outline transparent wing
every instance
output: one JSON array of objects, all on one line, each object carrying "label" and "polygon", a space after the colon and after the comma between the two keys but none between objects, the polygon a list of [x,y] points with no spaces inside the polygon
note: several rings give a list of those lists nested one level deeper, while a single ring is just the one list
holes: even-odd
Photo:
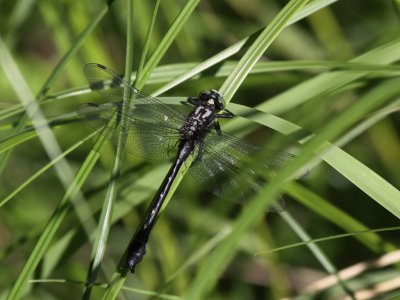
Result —
[{"label": "transparent wing", "polygon": [[[121,131],[121,125],[127,134],[127,150],[135,155],[149,159],[162,159],[169,158],[176,155],[176,147],[179,136],[179,129],[185,121],[185,116],[157,99],[146,94],[136,89],[113,72],[104,66],[97,64],[89,64],[85,66],[84,72],[92,90],[96,90],[109,103],[101,104],[87,103],[80,106],[77,112],[82,119],[91,127],[96,129],[117,124],[110,129],[110,137],[115,136]],[[132,107],[124,107],[129,102],[122,102],[124,95],[131,100]],[[116,117],[116,122],[110,122],[113,117]]]},{"label": "transparent wing", "polygon": [[[200,158],[195,159],[190,170],[191,175],[207,189],[216,195],[225,198],[230,198],[237,202],[243,203],[255,192],[260,189],[265,182],[260,175],[269,176],[273,176],[275,170],[282,166],[288,160],[294,157],[291,154],[257,146],[224,132],[220,135],[214,132],[210,132],[207,136],[204,142],[203,153]],[[278,198],[272,210],[279,211],[284,210],[284,201]],[[254,157],[259,158],[260,163],[256,165],[253,164]]]},{"label": "transparent wing", "polygon": [[[174,128],[168,127],[164,127],[159,124],[152,123],[138,122],[130,116],[121,114],[122,106],[122,102],[113,102],[104,104],[86,103],[80,105],[77,111],[78,115],[83,119],[88,126],[94,129],[100,129],[108,126],[109,130],[101,132],[109,134],[107,135],[116,145],[118,135],[121,130],[122,122],[120,121],[123,117],[125,121],[126,145],[126,150],[134,155],[148,159],[168,159],[176,156],[177,146],[179,135],[178,131]],[[117,118],[116,122],[112,123],[111,120],[113,117]]]},{"label": "transparent wing", "polygon": [[127,113],[132,118],[146,122],[157,123],[161,123],[166,126],[178,129],[186,119],[184,115],[157,99],[140,91],[135,88],[112,71],[106,67],[99,64],[87,64],[84,69],[85,75],[90,85],[91,89],[96,91],[100,94],[109,102],[122,101],[125,93],[127,93],[133,100],[134,107]]}]

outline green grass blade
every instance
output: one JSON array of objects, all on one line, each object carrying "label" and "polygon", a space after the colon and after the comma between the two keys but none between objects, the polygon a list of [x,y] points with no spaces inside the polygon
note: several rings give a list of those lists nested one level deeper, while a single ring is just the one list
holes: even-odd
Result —
[{"label": "green grass blade", "polygon": [[242,57],[232,72],[221,87],[220,92],[224,95],[224,99],[228,104],[232,97],[251,70],[266,50],[279,34],[286,26],[291,17],[309,1],[307,0],[299,0],[297,1],[290,1],[279,13],[266,28],[262,31],[258,37]]},{"label": "green grass blade", "polygon": [[[368,230],[368,228],[352,217],[338,209],[315,194],[301,186],[295,183],[289,183],[285,189],[292,197],[298,200],[320,215],[348,232],[354,232]],[[332,157],[322,155],[321,157],[340,173],[344,166],[347,170],[341,174],[347,177],[352,183],[358,179],[351,176],[353,170],[357,168],[356,164],[357,160],[353,157],[349,162],[347,158],[345,164],[339,164],[339,162],[344,160],[343,155],[348,158],[348,154],[339,148],[337,146],[343,145],[367,130],[373,125],[395,111],[399,104],[400,99],[391,103],[386,107],[378,111],[348,132],[339,140],[336,143],[337,147],[332,144],[330,152]],[[262,113],[257,113],[253,108],[245,108],[239,105],[233,104],[233,107],[244,115],[250,116],[248,118],[263,125],[288,135],[300,130],[300,127],[277,117]],[[357,238],[368,247],[377,252],[379,252],[383,249],[388,252],[394,250],[394,246],[389,243],[383,241],[378,235],[372,233],[363,235],[356,235]],[[367,176],[371,173],[376,174],[364,165],[359,171]],[[385,181],[385,185],[391,190],[391,184]],[[373,200],[380,201],[385,201],[379,198]],[[381,185],[377,182],[375,189]],[[372,185],[375,183],[367,183]]]},{"label": "green grass blade", "polygon": [[14,48],[15,40],[17,37],[17,33],[20,29],[20,28],[23,23],[28,18],[29,14],[33,9],[33,7],[36,2],[33,0],[21,0],[17,1],[15,5],[8,22],[7,27],[7,34],[5,39],[6,43],[10,48]]},{"label": "green grass blade", "polygon": [[0,142],[0,154],[7,151],[7,150],[15,148],[18,145],[33,138],[37,137],[37,135],[36,131],[30,130],[28,130],[12,136],[8,138],[7,138]]},{"label": "green grass blade", "polygon": [[[292,109],[313,98],[327,94],[349,84],[354,81],[359,79],[370,73],[366,72],[359,72],[337,71],[319,75],[284,92],[270,99],[256,108],[272,114],[280,114]],[[385,65],[390,64],[400,59],[400,39],[398,39],[378,47],[356,58],[351,60],[351,62],[358,63],[371,63]]]},{"label": "green grass blade", "polygon": [[[61,150],[57,141],[47,122],[43,113],[34,100],[34,97],[27,83],[21,73],[15,62],[8,51],[0,37],[0,62],[9,80],[17,95],[19,100],[25,108],[27,116],[31,119],[38,136],[48,155],[52,160],[61,155]],[[62,157],[58,164],[55,165],[55,170],[58,177],[66,189],[69,184],[72,180],[72,172],[67,162]]]},{"label": "green grass blade", "polygon": [[5,109],[2,109],[0,112],[0,121],[2,120],[6,120],[6,119],[11,117],[17,114],[22,112],[23,110],[23,108],[21,104],[17,104]]},{"label": "green grass blade", "polygon": [[314,13],[322,9],[327,7],[332,4],[339,1],[340,0],[316,0],[306,5],[289,21],[289,25],[290,25]]},{"label": "green grass blade", "polygon": [[113,4],[113,0],[111,1],[107,1],[107,4],[103,8],[92,21],[85,29],[80,35],[77,39],[75,43],[65,54],[57,64],[50,75],[47,79],[37,96],[38,102],[41,102],[45,97],[50,89],[61,74],[64,69],[66,65],[82,46],[92,32],[98,25],[103,18],[109,10],[109,5]]},{"label": "green grass blade", "polygon": [[[199,1],[195,0],[196,1],[189,1],[186,5],[182,10],[164,37],[144,68],[142,73],[138,73],[143,75],[142,79],[138,77],[136,79],[136,87],[140,88],[144,83],[167,50],[170,45],[173,41],[178,33],[197,5]],[[114,299],[118,293],[124,282],[126,277],[126,271],[117,270],[113,276],[112,281],[111,279],[112,284],[108,286],[104,299]],[[182,177],[179,173],[171,188],[166,198],[165,202],[163,206],[167,205],[182,178]]]},{"label": "green grass blade", "polygon": [[[90,267],[88,272],[86,288],[82,299],[89,299],[93,286],[97,279],[100,269],[101,263],[103,259],[110,230],[112,221],[112,217],[117,193],[117,185],[121,172],[122,162],[124,154],[125,145],[127,134],[123,129],[129,127],[122,125],[118,138],[117,148],[111,179],[107,189],[102,208],[97,232],[95,238]],[[127,40],[125,70],[125,80],[129,82],[131,77],[133,61],[133,1],[128,1],[127,10]],[[124,106],[124,110],[131,106],[129,92],[124,93],[124,103],[128,104]],[[121,122],[128,122],[125,118]]]},{"label": "green grass blade", "polygon": [[[282,30],[290,19],[307,1],[302,1],[290,1],[263,31],[260,35],[250,47],[239,62],[233,72],[230,74],[220,90],[228,103],[249,72],[267,48]],[[239,238],[250,225],[254,223],[256,212],[260,215],[265,210],[261,207],[256,206],[262,206],[264,199],[259,196],[253,203],[251,203],[246,211],[238,221],[236,224],[236,232],[233,232],[231,236],[227,238],[223,244],[215,253],[197,275],[187,295],[188,299],[203,299],[208,291],[215,283],[218,272],[229,260],[233,254],[231,250]],[[254,211],[252,214],[252,207]]]},{"label": "green grass blade", "polygon": [[198,4],[200,0],[189,0],[183,8],[163,38],[143,69],[142,76],[141,78],[137,78],[136,83],[136,87],[140,90],[154,69],[166,52],[180,31],[183,26],[191,15],[194,10]]},{"label": "green grass blade", "polygon": [[[1,207],[14,197],[22,190],[25,188],[37,178],[41,175],[43,174],[55,164],[84,143],[94,136],[97,132],[93,132],[93,133],[73,145],[58,156],[56,157],[44,166],[41,168],[34,174],[29,178],[26,180],[17,188],[11,193],[2,200],[0,202],[0,207]],[[31,132],[33,137],[35,136],[35,132]],[[15,143],[11,145],[15,147]]]},{"label": "green grass blade", "polygon": [[[308,189],[294,182],[290,182],[285,187],[285,192],[292,196],[292,197],[308,207],[318,214],[349,233],[354,232],[368,231],[369,228],[357,220],[355,218],[339,209]],[[383,249],[388,252],[396,249],[397,248],[393,245],[385,241],[378,235],[372,232],[361,235],[353,236],[372,250],[378,253],[380,253]]]},{"label": "green grass blade", "polygon": [[[335,277],[338,283],[346,294],[354,300],[353,292],[343,280],[339,276],[337,270],[333,264],[316,243],[311,242],[306,244],[306,245],[313,254],[316,259],[318,260],[327,272]],[[285,211],[280,213],[280,215],[286,222],[295,232],[300,238],[303,242],[312,240],[308,234],[301,226],[293,217],[289,212]]]},{"label": "green grass blade", "polygon": [[122,289],[126,279],[126,276],[122,276],[122,274],[118,272],[115,272],[112,277],[110,283],[107,287],[106,291],[102,299],[105,300],[112,300],[117,298],[121,290]]},{"label": "green grass blade", "polygon": [[[62,221],[71,205],[69,201],[78,193],[81,187],[97,161],[100,155],[102,143],[95,143],[100,146],[94,148],[89,154],[87,158],[78,171],[72,183],[55,211],[44,228],[43,232],[20,273],[9,294],[7,299],[11,300],[20,298],[28,282],[40,261],[45,253]],[[100,135],[99,140],[105,139],[104,135]]]},{"label": "green grass blade", "polygon": [[[355,277],[345,277],[349,261],[360,261],[356,266],[375,265],[388,257],[385,252],[395,249],[396,228],[369,230],[377,222],[396,222],[399,212],[400,161],[396,156],[399,150],[397,114],[400,101],[400,73],[400,39],[396,34],[394,6],[355,2],[352,8],[348,1],[328,0],[311,0],[281,24],[271,22],[270,36],[261,37],[266,27],[287,3],[270,1],[226,1],[224,5],[190,1],[118,1],[60,70],[57,65],[103,8],[107,9],[113,1],[54,3],[46,0],[38,7],[30,0],[21,0],[4,6],[2,35],[34,97],[30,96],[46,117],[40,125],[57,138],[63,152],[49,157],[39,140],[32,139],[45,131],[28,127],[38,123],[23,116],[26,112],[24,105],[17,105],[19,82],[14,79],[0,81],[0,192],[0,212],[5,248],[1,251],[0,298],[23,298],[61,297],[94,299],[145,298],[188,299],[251,298],[260,292],[268,298],[279,299],[287,297],[296,289],[286,265],[303,266],[293,273],[301,277],[303,267],[327,270],[334,275],[327,278],[330,283],[321,287],[320,282],[299,291],[295,299],[350,296],[346,284],[357,293],[372,288],[376,298],[394,297],[397,291],[374,289],[396,278],[396,262],[371,268],[363,268]],[[257,145],[296,154],[266,187],[242,207],[214,197],[189,176],[175,194],[172,189],[165,204],[172,200],[165,214],[161,214],[150,240],[148,253],[134,275],[121,273],[116,266],[148,200],[152,198],[167,171],[169,162],[151,162],[135,156],[127,157],[121,169],[124,139],[121,131],[119,145],[115,149],[105,141],[97,141],[92,151],[105,145],[108,149],[101,157],[101,165],[82,174],[82,163],[89,164],[90,156],[82,147],[70,153],[80,143],[75,136],[83,129],[76,119],[49,120],[48,116],[63,114],[82,102],[94,101],[96,95],[86,86],[78,87],[84,82],[81,65],[90,61],[109,65],[125,74],[129,83],[139,78],[148,93],[155,95],[168,91],[167,96],[158,99],[175,106],[197,90],[219,88],[226,78],[228,109],[241,118],[221,121],[222,129],[238,137],[246,137]],[[260,214],[282,192],[301,204],[300,212],[313,226],[305,227],[312,239],[307,239],[300,219],[286,218],[304,242],[292,244],[293,232],[277,215]],[[68,164],[74,168],[68,183],[61,185],[57,176],[51,176],[58,167],[64,172],[62,160],[68,152]],[[74,197],[68,196],[77,180],[87,188],[87,201],[77,189]],[[347,282],[341,288],[334,276],[339,266],[345,270],[338,275]],[[247,64],[239,71],[235,68],[247,50]],[[261,250],[275,252],[260,258],[252,256]],[[329,261],[314,244],[329,250]],[[184,17],[182,7],[197,6]],[[306,244],[315,252],[302,257]],[[175,187],[187,171],[181,168]],[[174,17],[182,18],[184,25],[175,25]],[[253,277],[254,273],[272,276],[262,282],[263,276]],[[311,175],[292,182],[305,173],[309,169]],[[132,3],[134,7],[134,21],[129,15]],[[11,75],[0,70],[5,79]],[[274,236],[280,247],[274,247]],[[332,239],[322,245],[316,242]],[[138,64],[138,72],[131,71]],[[247,107],[232,103],[245,103]],[[168,42],[165,33],[171,34]]]},{"label": "green grass blade", "polygon": [[[289,249],[301,246],[303,246],[309,243],[316,243],[333,240],[334,239],[339,239],[347,237],[353,237],[357,238],[358,235],[365,235],[363,234],[372,235],[370,234],[376,235],[379,239],[380,237],[376,233],[391,231],[396,231],[400,230],[400,226],[396,226],[394,227],[388,227],[372,229],[369,229],[347,233],[334,235],[326,237],[318,238],[313,239],[302,242],[295,243],[279,247],[267,250],[268,251],[256,253],[258,254],[256,255],[262,255]],[[393,253],[393,251],[397,250],[397,247],[394,247],[392,251],[389,251]],[[357,239],[361,240],[360,238]]]},{"label": "green grass blade", "polygon": [[149,46],[150,45],[151,37],[156,19],[160,2],[160,0],[157,0],[154,6],[152,17],[150,21],[149,26],[144,44],[143,49],[141,52],[139,64],[138,66],[136,78],[140,78],[142,77],[141,73],[143,69],[147,55]]},{"label": "green grass blade", "polygon": [[127,82],[131,83],[130,77],[131,78],[133,62],[134,50],[134,38],[133,40],[134,34],[133,28],[134,24],[134,18],[133,13],[134,7],[133,5],[134,1],[127,1],[127,25],[126,46],[125,71],[125,78],[124,78]]},{"label": "green grass blade", "polygon": [[[157,91],[152,94],[158,95],[163,93],[168,90],[193,77],[225,60],[240,51],[247,42],[252,39],[256,39],[261,32],[261,29],[248,37],[236,43],[217,54],[193,67],[192,68],[157,90]],[[302,19],[323,8],[328,6],[338,0],[317,0],[310,4],[304,6],[300,11],[296,12],[296,14],[292,16],[290,20],[286,25],[287,26],[296,22]],[[270,63],[275,63],[273,62],[267,62]]]},{"label": "green grass blade", "polygon": [[[276,61],[260,62],[256,64],[249,74],[265,74],[275,72],[303,70],[317,70],[322,72],[328,70],[347,70],[368,72],[369,75],[398,76],[400,71],[400,67],[393,65],[388,65],[361,63],[333,61],[318,61],[303,60],[299,61]],[[190,78],[198,79],[201,72],[215,65],[215,63],[205,64],[207,65],[193,63],[176,63],[178,64],[165,65],[157,67],[148,79],[147,84],[169,83],[164,86],[151,94],[158,95],[174,87]],[[56,100],[62,100],[71,97],[78,96],[90,93],[92,91],[86,86],[61,91],[48,95],[42,104],[49,103]],[[233,61],[225,61],[222,65],[212,76],[215,78],[225,77],[232,72],[237,62]],[[5,109],[0,112],[0,120],[14,116],[24,110],[20,104],[15,106]],[[132,72],[131,80],[136,80],[136,74]],[[220,56],[216,63],[220,63]],[[203,68],[196,69],[199,65]]]},{"label": "green grass blade", "polygon": [[[113,1],[108,1],[108,3],[98,15],[87,27],[78,38],[75,44],[71,48],[61,59],[53,70],[53,71],[47,79],[43,86],[36,97],[36,101],[39,103],[43,101],[48,91],[54,83],[59,76],[69,60],[73,57],[86,40],[90,34],[96,27],[97,25],[107,12],[108,12],[109,6]],[[11,149],[0,156],[0,174],[4,168],[7,161],[11,153]],[[15,132],[20,132],[24,128],[27,121],[27,115],[24,115],[20,120],[16,127]]]},{"label": "green grass blade", "polygon": [[6,151],[11,148],[15,147],[26,141],[38,136],[38,131],[35,129],[40,129],[48,126],[53,128],[58,126],[67,124],[71,122],[74,122],[73,117],[74,119],[74,114],[65,114],[63,116],[51,119],[48,123],[34,127],[28,127],[19,133],[15,133],[12,130],[12,134],[0,141],[0,154]]},{"label": "green grass blade", "polygon": [[[73,172],[67,161],[62,157],[62,152],[57,140],[48,123],[42,111],[34,100],[34,97],[27,83],[21,73],[15,62],[0,39],[0,59],[2,66],[6,71],[6,74],[18,97],[19,101],[24,105],[26,112],[25,116],[29,117],[46,152],[50,159],[55,159],[61,155],[61,158],[58,163],[54,165],[57,176],[67,192],[73,182]],[[87,216],[90,216],[89,209],[86,205],[82,205],[76,212],[79,218],[83,221],[84,227],[87,232],[91,232],[94,225],[93,219],[86,220]],[[77,204],[79,200],[81,203],[85,203],[80,193],[75,204]]]},{"label": "green grass blade", "polygon": [[[400,205],[397,200],[400,199],[400,191],[398,190],[392,185],[379,175],[343,151],[330,151],[329,153],[323,155],[324,160],[335,167],[342,175],[349,179],[358,187],[364,192],[397,217],[400,218]],[[338,161],[338,155],[340,155],[340,160]]]},{"label": "green grass blade", "polygon": [[[399,216],[400,208],[395,199],[400,199],[400,192],[380,176],[357,160],[335,145],[330,144],[327,152],[320,155],[321,158],[354,184],[376,201],[395,215]],[[232,104],[232,106],[239,114],[249,116],[248,118],[263,125],[278,131],[286,135],[290,135],[301,130],[299,126],[272,115],[266,114],[259,112],[255,109],[250,108],[246,108],[240,105]],[[365,130],[370,126],[389,113],[398,105],[398,101],[394,101],[388,108],[378,113],[376,118],[371,118],[365,121],[365,125],[361,126],[362,129],[354,128],[355,132],[350,131],[347,136],[343,136],[343,140],[339,140],[338,143],[342,144],[361,132],[361,130]],[[392,88],[379,88],[378,91],[373,91],[372,95],[377,95],[376,99],[381,98],[380,101],[386,101],[392,98],[397,92],[397,78],[383,85]],[[365,96],[368,100],[372,102],[371,96]]]},{"label": "green grass blade", "polygon": [[[222,270],[233,256],[235,247],[243,234],[257,221],[261,218],[268,204],[270,205],[276,197],[287,179],[289,178],[312,158],[316,152],[322,151],[326,146],[326,141],[332,140],[351,126],[357,120],[367,113],[381,105],[400,93],[400,79],[393,79],[385,82],[374,89],[322,128],[319,134],[315,136],[304,145],[301,153],[279,171],[275,177],[271,179],[270,184],[263,189],[249,204],[235,223],[231,236],[227,237],[203,265],[194,280],[191,288],[188,293],[188,298],[195,299],[203,298],[206,292],[215,284],[217,276]],[[399,199],[400,192],[395,189],[382,179],[379,181],[380,187],[384,184],[384,191],[385,197],[381,199],[380,203],[395,215],[400,218],[400,205],[396,199]],[[371,190],[366,186],[362,187]],[[370,183],[374,184],[366,179],[364,179]],[[372,192],[376,189],[372,188]]]},{"label": "green grass blade", "polygon": [[209,253],[229,234],[230,234],[231,230],[230,226],[226,226],[219,231],[212,237],[201,247],[194,252],[181,266],[168,277],[166,284],[171,281],[180,274],[181,274],[186,270],[197,263]]}]

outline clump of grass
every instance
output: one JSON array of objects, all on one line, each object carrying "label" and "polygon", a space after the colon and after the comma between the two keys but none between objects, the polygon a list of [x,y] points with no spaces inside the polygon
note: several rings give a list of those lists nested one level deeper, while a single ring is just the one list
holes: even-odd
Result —
[{"label": "clump of grass", "polygon": [[[388,269],[378,263],[354,277],[338,271],[343,267],[385,257],[396,249],[394,227],[400,214],[398,183],[399,174],[397,124],[394,116],[399,106],[400,85],[399,78],[400,42],[397,37],[397,18],[386,0],[376,7],[373,2],[317,1],[293,0],[284,5],[252,1],[245,5],[229,2],[223,4],[194,1],[98,2],[92,5],[45,1],[30,11],[30,1],[6,4],[10,13],[1,17],[0,61],[3,71],[0,123],[1,219],[5,238],[1,253],[3,271],[1,289],[12,300],[25,294],[35,297],[67,295],[71,298],[115,298],[123,292],[170,299],[237,298],[277,298],[288,296],[328,298],[343,294],[355,299],[371,285],[377,285],[372,297],[395,295],[394,289],[385,290],[380,283],[389,282],[396,276],[396,258]],[[296,144],[297,155],[243,208],[216,199],[202,191],[182,173],[183,183],[168,196],[173,199],[154,230],[149,252],[134,275],[127,275],[117,267],[129,239],[161,181],[168,165],[164,163],[155,164],[124,155],[122,139],[115,152],[101,134],[92,145],[87,146],[89,132],[70,115],[79,102],[87,102],[92,95],[83,80],[82,67],[86,62],[98,62],[120,71],[137,87],[155,95],[162,94],[164,100],[174,104],[200,90],[214,88],[223,93],[229,109],[241,117],[223,124],[224,129],[243,135],[263,145]],[[280,193],[289,203],[286,211],[263,219],[265,210]],[[331,283],[295,289],[301,278],[310,283],[330,274]],[[303,169],[309,169],[309,176],[296,182],[296,174]],[[320,276],[304,275],[298,267],[319,271]],[[322,243],[317,238],[333,240]]]}]

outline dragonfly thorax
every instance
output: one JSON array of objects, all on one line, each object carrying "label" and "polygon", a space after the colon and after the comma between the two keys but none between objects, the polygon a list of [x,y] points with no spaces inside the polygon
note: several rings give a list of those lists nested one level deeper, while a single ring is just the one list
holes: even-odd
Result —
[{"label": "dragonfly thorax", "polygon": [[[225,107],[222,96],[215,90],[206,91],[200,92],[198,97],[188,97],[187,102],[195,106],[195,107],[187,117],[184,124],[179,130],[180,138],[179,145],[180,153],[184,153],[182,157],[185,157],[197,149],[199,150],[198,156],[201,157],[202,145],[206,136],[213,127],[218,128],[217,123],[218,113],[226,108]],[[182,149],[186,149],[183,152]]]},{"label": "dragonfly thorax", "polygon": [[214,124],[217,115],[217,111],[212,106],[208,105],[206,106],[199,106],[194,109],[189,115],[186,120],[185,124],[181,127],[180,131],[181,141],[189,141],[198,142],[203,140],[204,136],[208,133],[210,129]]}]

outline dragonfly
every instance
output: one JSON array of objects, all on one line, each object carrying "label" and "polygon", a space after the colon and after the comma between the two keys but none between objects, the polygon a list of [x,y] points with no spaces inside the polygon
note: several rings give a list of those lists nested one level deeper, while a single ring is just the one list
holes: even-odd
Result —
[{"label": "dragonfly", "polygon": [[[154,97],[140,91],[105,66],[95,63],[90,63],[83,68],[91,89],[98,92],[107,102],[103,104],[91,103],[81,104],[77,111],[78,115],[92,128],[96,130],[103,128],[109,138],[115,139],[123,130],[126,139],[125,150],[144,159],[173,160],[171,167],[151,203],[144,218],[129,243],[122,268],[128,269],[133,273],[146,254],[148,240],[162,206],[178,173],[188,158],[193,157],[188,171],[198,183],[217,196],[233,198],[240,202],[245,201],[251,193],[258,190],[265,180],[258,174],[265,173],[271,174],[293,156],[292,154],[260,147],[221,130],[219,119],[232,119],[234,114],[225,108],[223,97],[217,90],[201,91],[197,97],[189,96],[186,102],[191,110],[186,114]],[[251,159],[256,156],[263,159],[255,167]],[[282,204],[277,204],[277,210],[282,210]]]}]

